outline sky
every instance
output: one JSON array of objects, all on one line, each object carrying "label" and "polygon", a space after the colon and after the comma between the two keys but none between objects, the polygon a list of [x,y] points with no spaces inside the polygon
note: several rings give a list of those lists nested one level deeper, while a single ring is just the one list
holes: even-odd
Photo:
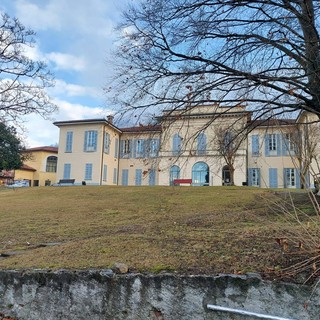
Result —
[{"label": "sky", "polygon": [[32,115],[25,117],[24,127],[26,128],[25,140],[27,148],[54,145],[58,143],[59,129],[53,125],[54,121],[91,118],[101,118],[111,113],[112,106],[108,106],[102,89],[106,85],[108,77],[113,72],[110,64],[111,52],[114,48],[116,34],[114,29],[121,18],[121,14],[130,0],[0,0],[0,11],[18,19],[26,27],[36,32],[35,45],[28,54],[34,59],[45,61],[49,69],[55,76],[55,87],[48,89],[48,93],[54,103],[58,105],[59,111],[51,116],[51,120],[44,120],[40,116]]}]

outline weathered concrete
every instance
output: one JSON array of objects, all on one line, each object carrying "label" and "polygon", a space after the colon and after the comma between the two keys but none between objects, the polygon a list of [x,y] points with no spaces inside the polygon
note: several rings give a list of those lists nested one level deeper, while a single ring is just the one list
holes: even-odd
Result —
[{"label": "weathered concrete", "polygon": [[23,272],[13,271],[0,271],[0,312],[22,320],[79,320],[83,319],[98,320],[145,320],[202,320],[206,319],[243,320],[244,316],[207,310],[207,304],[211,304],[292,319],[307,320],[315,320],[320,319],[320,289],[316,288],[313,292],[312,287],[262,281],[258,275],[236,276],[229,275],[211,276],[186,276],[169,274],[157,275],[146,275],[138,274],[116,275],[110,270],[79,271],[75,272],[62,270],[56,272],[34,271]]}]

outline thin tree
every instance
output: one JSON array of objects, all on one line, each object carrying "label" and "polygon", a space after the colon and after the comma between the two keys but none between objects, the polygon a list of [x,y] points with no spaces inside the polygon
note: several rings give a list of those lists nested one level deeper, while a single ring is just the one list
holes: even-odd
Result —
[{"label": "thin tree", "polygon": [[234,186],[234,182],[235,162],[238,155],[238,151],[243,143],[244,139],[244,136],[242,128],[238,133],[226,126],[217,126],[215,130],[215,134],[213,143],[216,146],[219,157],[224,160],[230,174],[230,179],[229,184]]},{"label": "thin tree", "polygon": [[[157,106],[155,113],[162,107],[175,109],[187,104],[192,106],[204,103],[223,103],[231,108],[240,103],[245,103],[249,110],[255,111],[254,117],[278,116],[287,111],[307,110],[320,115],[320,55],[319,26],[320,2],[309,0],[180,0],[145,0],[131,6],[124,14],[124,19],[119,28],[121,32],[115,57],[116,75],[113,83],[105,90],[111,92],[115,102],[119,103],[122,111],[134,110]],[[188,91],[192,86],[192,94]]]},{"label": "thin tree", "polygon": [[52,103],[45,90],[54,84],[52,75],[47,69],[46,65],[40,61],[34,61],[28,57],[27,49],[33,46],[35,33],[31,30],[26,29],[17,19],[12,19],[7,15],[3,14],[0,18],[0,121],[14,121],[16,124],[20,122],[22,116],[33,113],[46,117],[57,109],[57,106]]}]

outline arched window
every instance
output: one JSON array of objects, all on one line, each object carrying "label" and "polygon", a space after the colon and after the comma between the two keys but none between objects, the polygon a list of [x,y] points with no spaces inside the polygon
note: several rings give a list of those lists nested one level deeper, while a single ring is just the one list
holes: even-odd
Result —
[{"label": "arched window", "polygon": [[173,181],[180,178],[180,170],[179,166],[175,165],[170,168],[170,180],[169,182],[171,186],[173,185]]},{"label": "arched window", "polygon": [[55,156],[49,156],[47,159],[46,168],[46,172],[56,172],[57,170],[57,157]]},{"label": "arched window", "polygon": [[205,133],[201,132],[197,137],[197,154],[200,155],[205,155],[206,153],[207,144],[206,137]]},{"label": "arched window", "polygon": [[173,136],[173,142],[172,149],[173,155],[177,155],[176,156],[180,154],[182,149],[182,140],[181,136],[177,133]]},{"label": "arched window", "polygon": [[198,186],[202,186],[209,185],[209,169],[208,165],[204,162],[199,162],[195,163],[192,169],[192,184]]}]

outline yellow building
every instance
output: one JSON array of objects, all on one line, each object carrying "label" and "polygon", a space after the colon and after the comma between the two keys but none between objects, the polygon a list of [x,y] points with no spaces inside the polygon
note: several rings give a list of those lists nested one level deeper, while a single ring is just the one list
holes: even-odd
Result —
[{"label": "yellow building", "polygon": [[27,149],[24,152],[28,154],[28,160],[24,161],[24,165],[19,169],[14,171],[14,180],[29,180],[31,186],[43,186],[50,185],[56,182],[56,177],[58,157],[58,147],[42,146],[44,147],[39,147]]}]

